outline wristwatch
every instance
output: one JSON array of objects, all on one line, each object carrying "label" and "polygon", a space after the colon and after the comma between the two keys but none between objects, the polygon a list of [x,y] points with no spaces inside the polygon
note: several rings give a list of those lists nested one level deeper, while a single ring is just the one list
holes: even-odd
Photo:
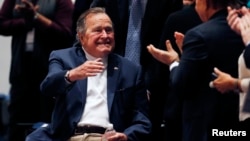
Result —
[{"label": "wristwatch", "polygon": [[68,83],[72,83],[72,81],[70,81],[69,77],[70,71],[68,70],[65,75],[64,77],[65,79]]}]

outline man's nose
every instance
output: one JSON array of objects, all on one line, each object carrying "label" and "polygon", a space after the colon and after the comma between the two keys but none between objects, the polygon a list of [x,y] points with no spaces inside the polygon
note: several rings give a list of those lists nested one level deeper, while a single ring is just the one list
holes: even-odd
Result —
[{"label": "man's nose", "polygon": [[107,31],[105,30],[102,31],[102,36],[105,37],[109,36],[108,35]]}]

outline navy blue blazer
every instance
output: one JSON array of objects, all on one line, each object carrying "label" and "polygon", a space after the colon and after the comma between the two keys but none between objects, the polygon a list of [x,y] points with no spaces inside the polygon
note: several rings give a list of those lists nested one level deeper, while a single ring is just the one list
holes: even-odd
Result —
[{"label": "navy blue blazer", "polygon": [[[49,61],[49,73],[41,84],[41,90],[44,95],[55,97],[56,103],[55,108],[53,112],[51,125],[50,123],[48,127],[41,127],[30,134],[25,140],[32,141],[64,141],[68,139],[73,135],[75,127],[76,127],[84,111],[87,93],[87,79],[79,80],[71,84],[67,83],[64,78],[65,72],[80,65],[86,61],[85,55],[81,47],[71,47],[71,48],[54,51],[51,53]],[[111,124],[112,122],[116,131],[125,133],[128,137],[128,141],[146,141],[151,131],[151,123],[148,117],[148,101],[140,67],[125,59],[115,54],[109,54],[107,76],[108,83],[107,94],[108,108]]]}]

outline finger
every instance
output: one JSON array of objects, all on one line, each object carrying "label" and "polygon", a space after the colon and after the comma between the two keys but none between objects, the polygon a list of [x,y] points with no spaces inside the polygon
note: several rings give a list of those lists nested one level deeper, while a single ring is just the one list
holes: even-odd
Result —
[{"label": "finger", "polygon": [[87,72],[86,75],[88,77],[92,77],[97,75],[99,73]]},{"label": "finger", "polygon": [[209,86],[210,88],[214,88],[214,86],[213,81],[210,81]]},{"label": "finger", "polygon": [[238,15],[235,14],[233,15],[228,19],[228,23],[232,29],[237,29],[237,25],[239,25],[240,20],[238,16]]},{"label": "finger", "polygon": [[36,5],[34,8],[35,11],[38,11],[39,9],[39,5]]},{"label": "finger", "polygon": [[244,15],[248,13],[249,13],[249,11],[247,7],[245,6],[244,5],[241,9],[242,14]]},{"label": "finger", "polygon": [[88,70],[91,71],[96,70],[103,71],[105,67],[104,66],[103,64],[92,64],[88,66]]},{"label": "finger", "polygon": [[93,69],[89,68],[85,71],[83,71],[86,76],[96,76],[98,74],[103,72],[103,69],[97,69],[99,68]]},{"label": "finger", "polygon": [[227,9],[229,13],[232,9],[229,5],[227,8]]},{"label": "finger", "polygon": [[14,10],[18,10],[19,11],[21,6],[19,5],[15,5]]},{"label": "finger", "polygon": [[149,45],[148,48],[150,53],[155,59],[159,60],[161,52],[161,50],[156,48],[152,45]]},{"label": "finger", "polygon": [[91,67],[98,66],[104,66],[103,60],[100,58],[98,58],[92,61],[88,61],[88,65],[93,66]]},{"label": "finger", "polygon": [[148,45],[147,48],[148,51],[151,55],[152,49],[151,45]]},{"label": "finger", "polygon": [[221,74],[222,73],[224,72],[220,71],[216,66],[214,69],[214,71],[217,76]]},{"label": "finger", "polygon": [[176,31],[175,33],[174,31],[174,35],[180,37],[184,37],[184,34],[180,32]]},{"label": "finger", "polygon": [[152,55],[155,54],[159,53],[159,49],[158,49],[151,44],[147,46],[148,50]]},{"label": "finger", "polygon": [[150,44],[150,45],[147,46],[147,48],[149,52],[153,57],[155,53],[154,50],[154,46]]},{"label": "finger", "polygon": [[233,13],[231,8],[230,7],[230,11],[228,7],[228,10],[227,21],[229,21],[229,18],[230,20]]},{"label": "finger", "polygon": [[240,25],[241,27],[241,21],[238,17],[238,16],[235,15],[232,19],[231,23],[229,23],[229,24],[231,28],[232,29],[237,31],[241,30],[240,27],[241,29]]},{"label": "finger", "polygon": [[148,45],[149,48],[152,49],[157,48],[153,45],[152,44]]},{"label": "finger", "polygon": [[166,56],[165,57],[166,52],[167,51],[156,48],[152,45],[149,45],[148,48],[151,55],[157,60],[164,63],[164,59]]},{"label": "finger", "polygon": [[232,24],[238,16],[238,14],[236,10],[233,9],[228,12],[227,20],[229,25],[233,25]]},{"label": "finger", "polygon": [[178,48],[182,54],[183,41],[184,39],[184,34],[183,34],[179,32],[175,32],[175,35],[176,43],[178,47]]},{"label": "finger", "polygon": [[183,34],[179,32],[175,32],[175,39],[182,41],[183,41],[184,37],[184,34]]},{"label": "finger", "polygon": [[172,51],[173,49],[171,44],[169,40],[166,40],[166,47],[167,51]]}]

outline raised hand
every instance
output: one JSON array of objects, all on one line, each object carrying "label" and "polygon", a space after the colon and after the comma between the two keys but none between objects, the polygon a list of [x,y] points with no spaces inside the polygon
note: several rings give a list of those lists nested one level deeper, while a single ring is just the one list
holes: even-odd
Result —
[{"label": "raised hand", "polygon": [[179,57],[177,52],[173,49],[171,44],[169,40],[167,40],[166,43],[166,47],[167,51],[158,49],[151,44],[147,46],[147,48],[149,52],[154,58],[163,63],[169,65],[175,61],[179,61]]},{"label": "raised hand", "polygon": [[69,78],[72,82],[77,80],[84,79],[88,77],[96,76],[99,73],[104,72],[102,71],[106,68],[105,67],[103,63],[101,58],[99,58],[93,61],[87,61],[83,63],[83,64],[79,66],[74,69],[70,70]]}]

